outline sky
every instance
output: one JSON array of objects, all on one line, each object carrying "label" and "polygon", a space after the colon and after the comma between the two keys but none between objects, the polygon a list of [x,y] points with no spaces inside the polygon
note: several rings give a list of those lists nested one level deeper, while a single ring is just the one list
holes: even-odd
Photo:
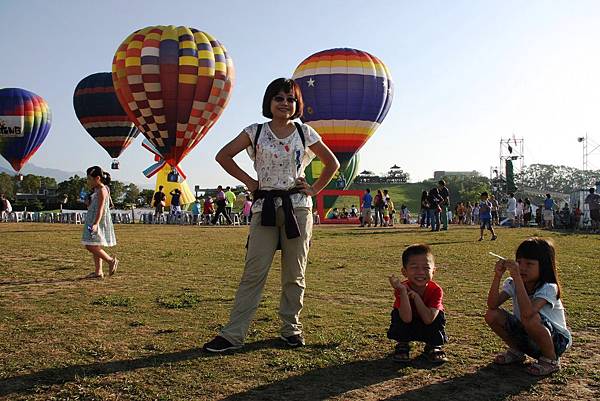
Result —
[{"label": "sky", "polygon": [[[560,164],[582,168],[582,144],[576,139],[588,133],[590,147],[600,142],[600,2],[579,0],[561,1],[412,1],[306,0],[301,2],[228,0],[224,1],[76,1],[0,0],[0,66],[0,87],[21,87],[44,97],[54,113],[49,137],[29,162],[39,166],[79,172],[96,163],[109,169],[111,158],[84,130],[73,112],[72,95],[79,80],[93,73],[111,70],[112,57],[120,43],[134,30],[153,25],[184,25],[210,33],[226,46],[236,68],[236,79],[229,105],[211,131],[181,163],[191,186],[238,185],[213,159],[219,149],[252,122],[262,122],[261,103],[266,85],[278,76],[290,77],[298,64],[312,53],[331,48],[349,47],[367,51],[382,60],[391,72],[395,87],[393,104],[383,123],[360,151],[361,168],[383,174],[395,163],[410,175],[413,182],[432,177],[435,170],[456,171],[476,170],[487,177],[492,166],[499,166],[500,138],[524,138],[524,163]],[[141,171],[154,162],[149,152],[141,147],[142,135],[121,155],[121,170],[111,171],[114,179],[153,188],[155,179],[147,180]],[[600,149],[588,156],[588,168],[600,169]],[[246,171],[252,171],[251,161],[242,153],[235,159]]]}]

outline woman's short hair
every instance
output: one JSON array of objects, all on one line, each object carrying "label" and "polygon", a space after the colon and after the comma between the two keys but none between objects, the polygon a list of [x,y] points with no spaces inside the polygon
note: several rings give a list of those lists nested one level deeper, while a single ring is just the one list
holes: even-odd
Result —
[{"label": "woman's short hair", "polygon": [[294,80],[286,78],[278,78],[270,83],[267,87],[263,98],[262,111],[263,116],[267,118],[273,118],[273,115],[271,111],[271,102],[274,97],[278,95],[279,92],[289,93],[293,95],[297,100],[295,105],[296,109],[295,113],[292,115],[291,119],[302,118],[304,106],[300,87]]}]

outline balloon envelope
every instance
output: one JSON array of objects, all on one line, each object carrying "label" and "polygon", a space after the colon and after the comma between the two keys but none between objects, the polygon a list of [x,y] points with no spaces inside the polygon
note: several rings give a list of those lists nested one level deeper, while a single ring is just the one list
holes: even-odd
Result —
[{"label": "balloon envelope", "polygon": [[393,97],[393,84],[389,70],[382,61],[366,52],[354,49],[342,48],[322,51],[312,55],[299,64],[292,78],[300,85],[304,101],[304,110],[302,121],[312,126],[321,136],[324,142],[333,152],[340,162],[342,171],[351,159],[374,133],[388,113]]},{"label": "balloon envelope", "polygon": [[11,165],[16,172],[20,171],[41,145],[49,132],[51,124],[51,113],[48,105],[43,98],[29,91],[18,88],[5,88],[0,90],[0,153]]},{"label": "balloon envelope", "polygon": [[166,162],[175,167],[204,136],[220,116],[230,96],[234,77],[233,63],[224,46],[208,33],[182,26],[152,26],[136,31],[124,40],[115,53],[112,70],[114,87],[120,103],[141,132],[160,152]]},{"label": "balloon envelope", "polygon": [[81,124],[86,130],[107,152],[113,158],[118,158],[122,153],[136,138],[139,132],[121,106],[115,93],[112,80],[112,74],[108,72],[94,73],[80,81],[75,89],[73,100],[75,112]]}]

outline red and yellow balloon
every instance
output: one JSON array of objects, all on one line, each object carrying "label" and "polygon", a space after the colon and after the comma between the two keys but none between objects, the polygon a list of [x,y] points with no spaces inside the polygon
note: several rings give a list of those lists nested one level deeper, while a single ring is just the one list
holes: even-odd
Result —
[{"label": "red and yellow balloon", "polygon": [[114,55],[112,70],[115,91],[122,106],[136,126],[160,153],[165,162],[175,168],[180,162],[201,140],[220,117],[230,97],[234,79],[233,62],[224,46],[215,38],[208,33],[184,26],[150,26],[134,32],[123,41]]}]

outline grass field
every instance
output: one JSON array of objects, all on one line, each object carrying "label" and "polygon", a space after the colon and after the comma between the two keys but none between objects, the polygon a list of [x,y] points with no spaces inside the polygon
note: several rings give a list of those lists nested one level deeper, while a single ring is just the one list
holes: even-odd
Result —
[{"label": "grass field", "polygon": [[[278,339],[279,261],[276,257],[262,301],[243,350],[233,354],[212,356],[199,349],[226,321],[243,267],[247,227],[210,227],[125,225],[116,227],[119,245],[114,249],[122,262],[116,276],[100,281],[80,280],[92,270],[90,257],[79,244],[81,226],[34,224],[0,224],[0,399],[31,400],[383,400],[591,400],[600,398],[600,324],[596,313],[600,296],[600,236],[546,232],[533,229],[500,229],[498,242],[478,242],[475,228],[452,226],[450,232],[430,233],[409,226],[384,229],[360,229],[356,227],[316,226],[307,274],[307,288],[302,316],[308,346],[295,350],[283,348]],[[504,348],[484,324],[483,316],[494,260],[486,254],[490,250],[508,257],[522,239],[532,235],[551,236],[556,242],[568,323],[574,334],[574,347],[564,355],[562,371],[542,380],[528,376],[523,367],[497,367],[490,363],[494,354]],[[407,244],[426,241],[433,246],[438,267],[435,278],[444,288],[450,341],[446,349],[451,362],[436,368],[418,358],[406,368],[393,363],[389,356],[394,344],[385,338],[393,297],[386,276],[399,272],[399,254]]]}]

